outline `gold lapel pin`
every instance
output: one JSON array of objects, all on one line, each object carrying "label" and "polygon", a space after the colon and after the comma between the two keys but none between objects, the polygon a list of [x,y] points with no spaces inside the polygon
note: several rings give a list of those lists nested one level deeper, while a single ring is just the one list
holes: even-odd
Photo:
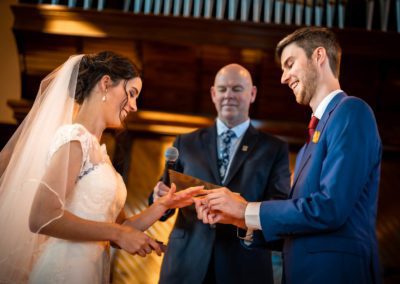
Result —
[{"label": "gold lapel pin", "polygon": [[246,152],[248,150],[248,146],[247,145],[243,145],[242,147],[242,151]]},{"label": "gold lapel pin", "polygon": [[320,135],[320,131],[315,131],[313,136],[312,141],[314,143],[318,143]]}]

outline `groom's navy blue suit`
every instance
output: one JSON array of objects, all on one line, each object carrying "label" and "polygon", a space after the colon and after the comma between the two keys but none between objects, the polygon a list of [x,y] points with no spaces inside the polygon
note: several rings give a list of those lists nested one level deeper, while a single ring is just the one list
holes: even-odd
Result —
[{"label": "groom's navy blue suit", "polygon": [[284,274],[286,282],[291,284],[320,283],[329,284],[346,283],[350,284],[361,283],[380,283],[377,242],[375,230],[378,188],[380,174],[381,142],[373,112],[367,104],[360,99],[340,93],[332,99],[318,124],[312,141],[303,147],[297,157],[294,180],[290,200],[281,201],[263,202],[260,209],[260,221],[265,239],[269,241],[284,237]]}]

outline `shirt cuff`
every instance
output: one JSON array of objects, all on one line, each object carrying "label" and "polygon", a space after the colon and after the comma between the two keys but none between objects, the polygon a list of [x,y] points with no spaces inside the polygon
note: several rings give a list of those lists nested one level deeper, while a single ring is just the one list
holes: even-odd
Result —
[{"label": "shirt cuff", "polygon": [[247,206],[246,205],[245,216],[245,223],[248,229],[251,230],[262,230],[261,226],[259,213],[260,211],[261,202],[249,202]]}]

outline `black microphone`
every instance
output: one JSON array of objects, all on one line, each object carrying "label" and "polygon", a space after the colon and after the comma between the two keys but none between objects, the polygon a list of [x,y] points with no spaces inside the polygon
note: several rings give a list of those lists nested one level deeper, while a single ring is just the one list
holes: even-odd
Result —
[{"label": "black microphone", "polygon": [[163,183],[169,187],[170,187],[170,181],[169,177],[168,170],[171,169],[173,170],[175,166],[175,163],[179,156],[179,152],[177,148],[173,147],[168,147],[170,148],[167,148],[164,155],[166,159],[165,170],[164,168],[163,179]]}]

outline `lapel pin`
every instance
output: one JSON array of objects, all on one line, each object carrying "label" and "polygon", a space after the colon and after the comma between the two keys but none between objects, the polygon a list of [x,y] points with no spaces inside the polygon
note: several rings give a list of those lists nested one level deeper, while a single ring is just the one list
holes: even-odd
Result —
[{"label": "lapel pin", "polygon": [[248,150],[248,146],[247,145],[243,145],[242,147],[242,151],[246,152]]},{"label": "lapel pin", "polygon": [[315,131],[313,136],[312,141],[314,143],[318,143],[320,135],[320,131]]}]

